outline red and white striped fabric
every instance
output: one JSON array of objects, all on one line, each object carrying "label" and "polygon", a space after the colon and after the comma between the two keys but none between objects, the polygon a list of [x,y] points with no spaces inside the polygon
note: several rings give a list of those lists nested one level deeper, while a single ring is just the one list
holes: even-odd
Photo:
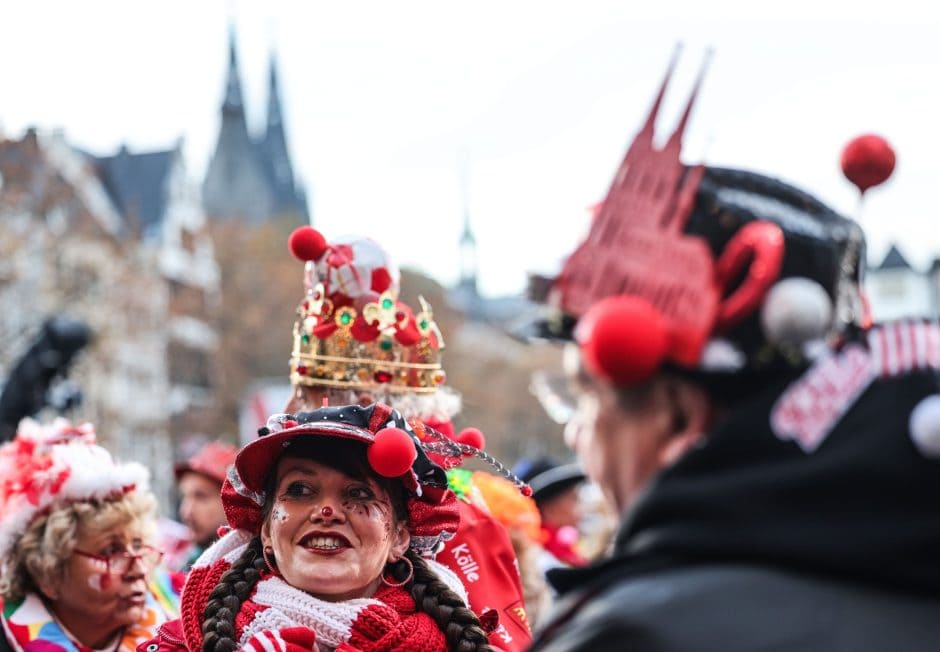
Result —
[{"label": "red and white striped fabric", "polygon": [[940,370],[940,323],[921,320],[907,320],[876,326],[868,332],[868,348],[851,342],[836,354],[823,357],[799,379],[787,388],[775,404],[770,417],[772,430],[780,439],[796,441],[806,453],[814,453],[846,412],[875,380],[892,378],[920,370]]},{"label": "red and white striped fabric", "polygon": [[906,320],[878,326],[869,331],[868,340],[874,375],[882,377],[892,377],[918,369],[940,369],[940,324],[932,321]]},{"label": "red and white striped fabric", "polygon": [[279,630],[266,630],[251,637],[242,648],[242,652],[313,652],[317,635],[311,630],[304,627],[292,627]]}]

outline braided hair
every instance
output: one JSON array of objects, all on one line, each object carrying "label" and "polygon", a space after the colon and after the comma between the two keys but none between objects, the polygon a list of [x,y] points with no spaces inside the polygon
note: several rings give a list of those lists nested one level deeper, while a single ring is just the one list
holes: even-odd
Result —
[{"label": "braided hair", "polygon": [[203,652],[233,652],[239,648],[235,638],[235,618],[244,602],[260,579],[260,574],[265,565],[260,537],[255,537],[251,541],[245,551],[222,576],[210,595],[202,616]]},{"label": "braided hair", "polygon": [[417,609],[426,613],[432,618],[445,635],[449,648],[458,652],[491,652],[487,636],[477,615],[469,609],[462,599],[439,578],[420,555],[409,549],[406,553],[414,568],[413,579],[409,583],[408,588],[416,604]]}]

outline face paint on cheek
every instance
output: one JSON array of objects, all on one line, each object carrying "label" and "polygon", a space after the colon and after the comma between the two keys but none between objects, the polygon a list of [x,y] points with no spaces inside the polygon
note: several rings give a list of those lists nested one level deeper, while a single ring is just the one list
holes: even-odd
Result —
[{"label": "face paint on cheek", "polygon": [[343,509],[350,513],[355,513],[360,514],[372,520],[379,520],[383,525],[385,534],[383,539],[387,541],[390,535],[391,527],[391,505],[389,500],[380,498],[375,498],[370,500],[354,501],[346,501],[342,503]]},{"label": "face paint on cheek", "polygon": [[100,592],[105,590],[110,586],[111,578],[109,573],[96,573],[89,576],[88,581],[88,585],[94,590]]},{"label": "face paint on cheek", "polygon": [[288,518],[288,513],[279,502],[274,507],[271,514],[272,519],[278,522],[285,522]]}]

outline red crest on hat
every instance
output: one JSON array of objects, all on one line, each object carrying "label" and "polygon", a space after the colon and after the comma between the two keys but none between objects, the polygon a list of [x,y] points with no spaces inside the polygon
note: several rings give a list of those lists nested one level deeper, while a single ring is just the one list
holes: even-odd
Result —
[{"label": "red crest on hat", "polygon": [[[591,225],[590,234],[567,261],[556,284],[561,310],[580,319],[597,302],[619,294],[643,298],[657,311],[667,339],[665,358],[686,366],[698,364],[704,346],[712,333],[731,327],[756,308],[778,274],[782,258],[783,235],[778,226],[760,221],[739,231],[716,261],[705,239],[684,233],[704,170],[703,166],[684,166],[680,159],[682,137],[708,64],[706,59],[676,129],[661,149],[653,145],[655,121],[676,61],[674,55],[645,123],[630,146]],[[722,298],[745,269],[744,280],[729,296]],[[646,324],[620,324],[621,328],[646,328]]]}]

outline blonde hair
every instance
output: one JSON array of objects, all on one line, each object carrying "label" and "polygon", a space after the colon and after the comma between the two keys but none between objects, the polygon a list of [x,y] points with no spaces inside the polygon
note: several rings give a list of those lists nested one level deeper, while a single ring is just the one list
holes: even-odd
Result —
[{"label": "blonde hair", "polygon": [[74,502],[58,507],[34,520],[0,563],[0,594],[7,603],[20,600],[31,592],[37,592],[41,583],[50,584],[64,577],[66,566],[81,535],[94,535],[120,525],[138,525],[145,540],[151,540],[155,532],[157,501],[151,492],[135,490],[123,495],[116,500]]}]

